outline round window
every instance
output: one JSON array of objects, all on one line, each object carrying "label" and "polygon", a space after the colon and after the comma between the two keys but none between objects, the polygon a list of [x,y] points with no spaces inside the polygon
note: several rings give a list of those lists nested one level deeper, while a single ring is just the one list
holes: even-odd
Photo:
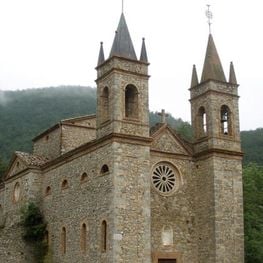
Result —
[{"label": "round window", "polygon": [[178,172],[174,169],[174,167],[166,163],[159,163],[154,167],[152,175],[152,183],[155,189],[160,193],[166,195],[168,195],[175,191],[179,184],[179,176]]},{"label": "round window", "polygon": [[14,196],[14,201],[17,202],[19,200],[20,196],[20,185],[18,182],[15,184],[14,191],[14,195],[13,198]]}]

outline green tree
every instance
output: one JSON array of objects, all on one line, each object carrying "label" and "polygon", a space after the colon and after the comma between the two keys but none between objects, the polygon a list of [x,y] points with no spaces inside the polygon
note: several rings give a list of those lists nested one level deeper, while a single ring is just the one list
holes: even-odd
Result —
[{"label": "green tree", "polygon": [[30,202],[30,203],[26,204],[21,210],[21,225],[23,226],[24,230],[23,238],[29,245],[33,247],[34,257],[35,255],[36,262],[41,263],[43,263],[48,249],[47,244],[47,240],[45,240],[46,226],[43,216],[40,210],[36,204]]},{"label": "green tree", "polygon": [[263,200],[263,167],[256,164],[249,164],[248,166],[244,167],[243,172],[244,194],[244,216],[245,238],[245,263],[263,263]]}]

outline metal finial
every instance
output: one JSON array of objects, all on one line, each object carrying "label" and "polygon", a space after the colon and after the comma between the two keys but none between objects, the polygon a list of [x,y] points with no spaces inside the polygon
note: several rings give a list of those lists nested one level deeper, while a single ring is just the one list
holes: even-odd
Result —
[{"label": "metal finial", "polygon": [[122,13],[124,13],[124,0],[122,0]]},{"label": "metal finial", "polygon": [[211,34],[211,27],[213,15],[211,11],[210,10],[210,6],[211,5],[207,4],[206,16],[208,19],[209,30],[209,34]]}]

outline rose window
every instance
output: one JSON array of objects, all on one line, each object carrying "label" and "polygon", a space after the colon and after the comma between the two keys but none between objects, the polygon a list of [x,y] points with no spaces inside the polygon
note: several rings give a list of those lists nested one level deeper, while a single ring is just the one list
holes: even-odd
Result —
[{"label": "rose window", "polygon": [[173,192],[176,189],[177,185],[177,173],[176,173],[174,168],[167,164],[158,164],[154,169],[152,175],[152,183],[155,189],[160,192],[164,194],[169,194]]}]

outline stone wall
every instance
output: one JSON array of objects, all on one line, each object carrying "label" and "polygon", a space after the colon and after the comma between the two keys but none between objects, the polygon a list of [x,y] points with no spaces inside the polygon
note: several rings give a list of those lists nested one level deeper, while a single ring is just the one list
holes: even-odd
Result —
[{"label": "stone wall", "polygon": [[52,160],[61,155],[61,128],[59,125],[57,128],[47,133],[36,140],[33,144],[33,154],[43,156]]},{"label": "stone wall", "polygon": [[96,139],[96,129],[94,128],[89,128],[81,126],[63,124],[62,127],[61,148],[61,154],[63,154],[78,147],[83,144],[95,139]]},{"label": "stone wall", "polygon": [[[31,201],[39,204],[40,198],[40,188],[42,180],[41,175],[38,171],[33,171],[25,174],[8,179],[5,183],[4,192],[2,189],[0,196],[0,203],[3,204],[4,219],[4,223],[0,229],[0,258],[4,259],[6,263],[11,263],[16,262],[27,263],[34,262],[30,248],[26,245],[22,238],[23,230],[20,224],[21,220],[21,209],[27,202]],[[19,188],[16,186],[19,185]]]},{"label": "stone wall", "polygon": [[199,258],[200,262],[208,263],[221,262],[231,263],[236,262],[244,262],[243,225],[243,211],[242,188],[242,167],[240,159],[222,155],[220,156],[211,156],[203,159],[196,162],[196,170],[195,174],[197,187],[195,194],[197,221],[198,238]]},{"label": "stone wall", "polygon": [[151,235],[150,228],[150,220],[151,216],[150,205],[150,182],[149,178],[150,158],[149,146],[140,145],[135,142],[130,144],[126,143],[117,142],[113,144],[114,153],[114,212],[113,216],[114,224],[113,250],[114,256],[113,262],[132,262],[137,263],[142,262],[147,263],[151,263],[151,248],[150,239]]},{"label": "stone wall", "polygon": [[[163,153],[158,153],[151,152],[151,174],[156,164],[161,164],[166,163],[174,167],[178,172],[180,177],[177,181],[178,187],[171,195],[164,195],[159,193],[152,183],[151,190],[151,236],[153,258],[157,257],[161,254],[163,258],[175,257],[180,262],[189,262],[193,263],[198,262],[196,227],[196,217],[194,209],[194,194],[193,196],[194,182],[192,172],[192,163],[191,158],[181,157],[170,155]],[[167,233],[168,229],[171,234]]]},{"label": "stone wall", "polygon": [[[111,262],[112,254],[112,245],[109,240],[112,240],[113,232],[113,214],[109,211],[113,209],[112,205],[113,199],[113,173],[112,148],[109,144],[104,147],[76,158],[68,161],[62,165],[51,167],[45,172],[43,185],[41,190],[43,201],[43,209],[48,226],[50,250],[53,256],[54,262],[62,263],[63,262]],[[106,219],[108,226],[108,247],[106,253],[102,252],[101,245],[101,222]],[[86,254],[81,252],[81,244],[80,231],[83,223],[87,226]],[[66,230],[66,253],[62,253],[62,247],[61,233],[64,226]],[[101,175],[101,168],[104,164],[108,165],[110,171]],[[67,180],[67,185],[63,187],[63,180]],[[46,194],[47,187],[50,187],[50,192]],[[88,176],[81,177],[84,172]]]}]

